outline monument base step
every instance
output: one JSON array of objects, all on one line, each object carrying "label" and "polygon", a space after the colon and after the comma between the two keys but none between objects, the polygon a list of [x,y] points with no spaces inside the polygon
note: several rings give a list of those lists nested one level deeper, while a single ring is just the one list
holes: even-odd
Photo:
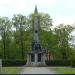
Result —
[{"label": "monument base step", "polygon": [[24,66],[29,67],[44,67],[48,65],[44,64],[27,64]]}]

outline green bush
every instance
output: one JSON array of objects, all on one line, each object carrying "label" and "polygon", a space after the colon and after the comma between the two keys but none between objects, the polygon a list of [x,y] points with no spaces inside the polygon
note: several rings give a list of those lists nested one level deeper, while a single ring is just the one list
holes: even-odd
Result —
[{"label": "green bush", "polygon": [[75,68],[75,60],[70,61],[73,63],[71,63],[73,68],[74,66]]},{"label": "green bush", "polygon": [[2,60],[2,66],[22,66],[26,64],[26,61],[24,60],[17,60],[9,59],[5,59],[7,60]]},{"label": "green bush", "polygon": [[52,60],[48,61],[45,61],[48,66],[70,66],[71,63],[70,60]]}]

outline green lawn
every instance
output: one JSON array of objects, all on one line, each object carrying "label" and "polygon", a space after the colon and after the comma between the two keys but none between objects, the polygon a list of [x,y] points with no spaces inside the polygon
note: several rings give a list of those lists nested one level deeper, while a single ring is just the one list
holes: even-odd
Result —
[{"label": "green lawn", "polygon": [[[67,67],[51,67],[49,68],[55,71],[60,74],[75,74],[75,68]],[[25,67],[2,67],[1,72],[3,74],[16,74],[21,72],[21,70]]]},{"label": "green lawn", "polygon": [[20,72],[22,72],[20,71],[24,68],[22,67],[2,67],[1,69],[1,73],[4,74],[16,74]]},{"label": "green lawn", "polygon": [[55,68],[50,68],[52,69],[58,73],[65,74],[75,74],[75,68],[67,67],[53,67]]}]

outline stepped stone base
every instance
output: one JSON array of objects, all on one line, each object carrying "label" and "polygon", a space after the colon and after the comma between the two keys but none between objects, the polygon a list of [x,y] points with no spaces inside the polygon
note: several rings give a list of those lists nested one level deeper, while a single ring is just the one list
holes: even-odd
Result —
[{"label": "stepped stone base", "polygon": [[41,52],[37,53],[28,53],[27,58],[27,62],[26,66],[46,66],[45,61],[45,54]]}]

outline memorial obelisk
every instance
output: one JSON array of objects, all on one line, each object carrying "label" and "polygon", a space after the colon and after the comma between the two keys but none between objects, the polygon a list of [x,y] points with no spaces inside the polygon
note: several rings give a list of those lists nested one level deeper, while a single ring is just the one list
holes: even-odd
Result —
[{"label": "memorial obelisk", "polygon": [[38,13],[37,6],[35,6],[34,17],[34,27],[33,25],[34,29],[33,27],[34,31],[33,35],[35,36],[33,36],[32,49],[27,55],[27,65],[30,66],[44,66],[45,64],[45,54],[41,48],[41,46],[39,42],[39,34],[38,36],[39,32],[39,26],[38,28],[39,24],[38,21],[39,21],[38,17]]}]

